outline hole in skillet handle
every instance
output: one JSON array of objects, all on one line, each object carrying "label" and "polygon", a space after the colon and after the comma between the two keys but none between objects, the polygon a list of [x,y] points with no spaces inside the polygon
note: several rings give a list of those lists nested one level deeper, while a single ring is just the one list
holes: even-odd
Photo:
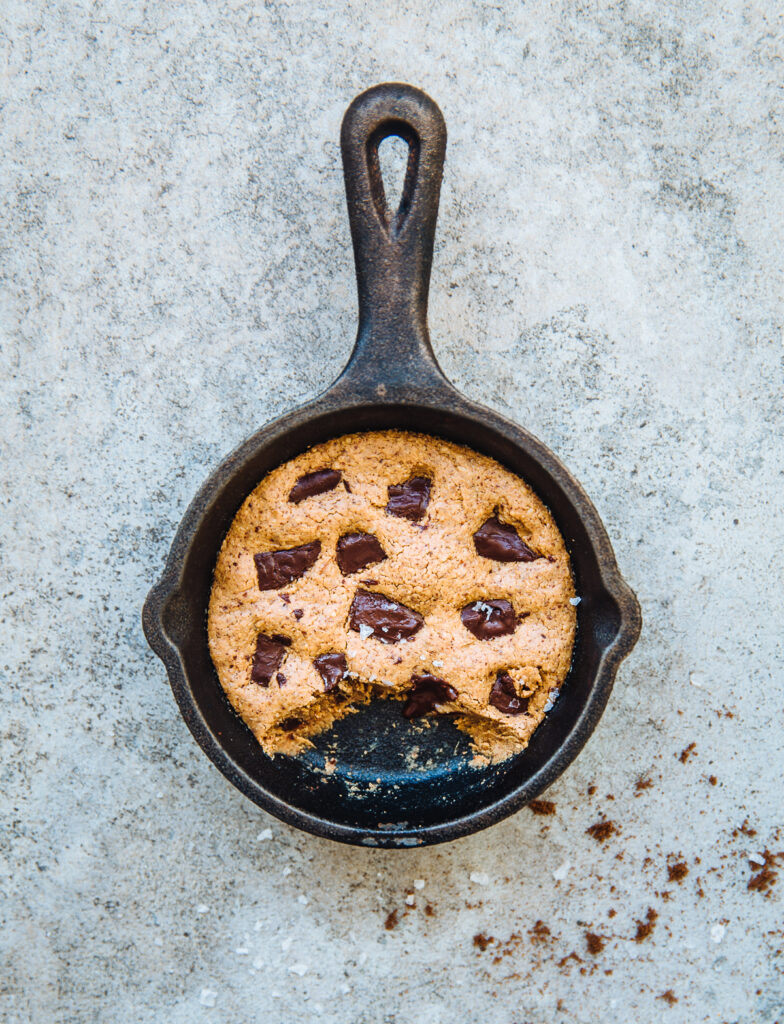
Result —
[{"label": "hole in skillet handle", "polygon": [[[391,120],[378,128],[370,137],[367,144],[367,158],[370,188],[374,204],[379,217],[393,238],[398,235],[411,207],[419,162],[420,138],[410,125],[402,121]],[[397,180],[393,173],[398,170],[402,171],[402,184],[399,190],[400,199],[395,213],[391,214],[384,182],[385,175],[391,186]],[[387,140],[399,139],[408,147],[404,167],[399,166],[402,146],[394,146]],[[391,195],[395,195],[395,190],[390,188]]]}]

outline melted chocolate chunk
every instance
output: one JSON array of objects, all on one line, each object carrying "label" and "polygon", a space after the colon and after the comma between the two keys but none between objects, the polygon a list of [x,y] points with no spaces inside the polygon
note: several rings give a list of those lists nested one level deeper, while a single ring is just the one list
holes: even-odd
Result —
[{"label": "melted chocolate chunk", "polygon": [[407,481],[398,485],[392,485],[388,487],[388,502],[386,508],[386,512],[392,515],[409,519],[413,522],[419,521],[424,515],[430,500],[431,480],[425,477],[412,477]]},{"label": "melted chocolate chunk", "polygon": [[292,613],[295,619],[298,621],[303,617],[304,613],[303,609],[298,608],[294,609]]},{"label": "melted chocolate chunk", "polygon": [[487,640],[513,633],[518,623],[512,604],[504,599],[496,600],[480,600],[465,606],[461,612],[461,618],[464,625],[474,636],[481,640]]},{"label": "melted chocolate chunk", "polygon": [[486,520],[473,536],[476,551],[482,557],[502,562],[530,562],[540,557],[523,542],[513,525],[503,523],[494,515]]},{"label": "melted chocolate chunk", "polygon": [[286,647],[291,646],[292,641],[289,637],[279,634],[272,634],[271,639],[275,642],[281,644]]},{"label": "melted chocolate chunk", "polygon": [[287,644],[281,643],[279,638],[274,638],[260,633],[257,637],[256,649],[253,657],[251,675],[252,681],[265,687],[269,686],[269,682],[280,666],[284,656]]},{"label": "melted chocolate chunk", "polygon": [[329,693],[337,687],[338,683],[348,673],[346,657],[340,653],[326,653],[314,658],[314,664],[324,682],[324,690]]},{"label": "melted chocolate chunk", "polygon": [[305,572],[313,566],[319,556],[321,547],[320,541],[316,540],[294,548],[255,554],[254,559],[257,571],[259,590],[276,589],[303,576]]},{"label": "melted chocolate chunk", "polygon": [[340,537],[337,544],[337,560],[340,571],[345,576],[355,573],[373,564],[386,560],[387,556],[378,540],[373,534],[365,533],[350,533]]},{"label": "melted chocolate chunk", "polygon": [[351,629],[367,636],[372,635],[382,643],[391,644],[410,637],[417,633],[422,627],[424,623],[423,617],[415,611],[381,594],[358,589],[356,593],[350,609],[349,625]]},{"label": "melted chocolate chunk", "polygon": [[300,476],[289,493],[288,501],[297,504],[310,497],[333,490],[341,480],[341,473],[333,469],[323,469]]},{"label": "melted chocolate chunk", "polygon": [[281,687],[287,684],[287,678],[284,673],[278,672],[276,676],[276,680],[280,688]]},{"label": "melted chocolate chunk", "polygon": [[504,714],[512,715],[526,714],[530,698],[518,697],[513,680],[507,672],[500,672],[492,686],[489,698],[489,703]]},{"label": "melted chocolate chunk", "polygon": [[302,724],[300,719],[296,717],[289,717],[279,723],[280,728],[285,731],[292,731]]},{"label": "melted chocolate chunk", "polygon": [[437,705],[457,699],[458,692],[444,680],[429,674],[411,676],[412,688],[403,709],[404,718],[410,719],[420,717],[434,710]]}]

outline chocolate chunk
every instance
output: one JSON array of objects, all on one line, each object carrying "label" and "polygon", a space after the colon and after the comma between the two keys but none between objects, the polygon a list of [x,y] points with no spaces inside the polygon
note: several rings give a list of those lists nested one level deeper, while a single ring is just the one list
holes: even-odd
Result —
[{"label": "chocolate chunk", "polygon": [[350,628],[366,636],[373,635],[375,639],[387,644],[395,643],[412,636],[420,630],[424,623],[423,617],[415,611],[381,594],[358,589],[351,606],[349,620]]},{"label": "chocolate chunk", "polygon": [[482,557],[502,562],[530,562],[540,557],[523,542],[516,530],[512,525],[501,522],[496,515],[486,520],[473,536],[474,544],[477,553]]},{"label": "chocolate chunk", "polygon": [[385,560],[387,556],[378,540],[372,533],[349,533],[340,537],[337,544],[337,560],[341,573],[345,576],[355,573],[371,565]]},{"label": "chocolate chunk", "polygon": [[480,600],[465,606],[461,612],[461,618],[464,625],[474,636],[481,640],[486,640],[506,635],[513,633],[517,625],[517,619],[512,605],[504,599],[496,600]]},{"label": "chocolate chunk", "polygon": [[324,469],[302,475],[296,482],[289,493],[288,501],[297,504],[310,497],[333,490],[341,480],[341,473],[333,469]]},{"label": "chocolate chunk", "polygon": [[420,520],[424,515],[430,500],[431,479],[424,477],[412,477],[407,481],[398,485],[392,485],[388,487],[388,502],[385,511],[392,515],[409,519],[413,522]]},{"label": "chocolate chunk", "polygon": [[286,593],[282,593],[279,595],[284,604],[289,604],[291,599],[290,595]]},{"label": "chocolate chunk", "polygon": [[295,619],[298,621],[303,617],[304,613],[303,609],[298,608],[294,609],[292,613]]},{"label": "chocolate chunk", "polygon": [[279,634],[272,634],[271,639],[275,642],[281,644],[286,647],[291,646],[292,641],[289,637]]},{"label": "chocolate chunk", "polygon": [[252,681],[267,688],[272,677],[279,668],[284,656],[287,645],[279,641],[281,640],[260,633],[257,637],[256,649],[253,657],[251,675]]},{"label": "chocolate chunk", "polygon": [[348,482],[344,479],[342,482],[344,488],[347,493],[353,493],[351,488]]},{"label": "chocolate chunk", "polygon": [[521,698],[517,694],[513,679],[507,672],[500,672],[492,686],[489,698],[489,703],[504,714],[512,715],[526,714],[530,698]]},{"label": "chocolate chunk", "polygon": [[379,581],[376,579],[361,579],[360,582],[367,585],[377,585]]},{"label": "chocolate chunk", "polygon": [[276,589],[303,576],[306,571],[311,568],[319,557],[321,546],[320,541],[316,540],[307,544],[292,548],[255,554],[254,559],[257,571],[259,590]]},{"label": "chocolate chunk", "polygon": [[280,688],[281,687],[287,684],[287,678],[284,673],[278,672],[276,676],[276,680]]},{"label": "chocolate chunk", "polygon": [[326,653],[314,658],[314,664],[324,682],[324,688],[327,693],[334,690],[338,683],[348,672],[346,657],[340,653]]},{"label": "chocolate chunk", "polygon": [[457,691],[444,680],[429,674],[411,676],[412,688],[403,709],[404,718],[410,719],[420,717],[434,710],[436,705],[455,700],[458,695]]},{"label": "chocolate chunk", "polygon": [[280,728],[285,731],[292,731],[302,724],[300,719],[296,717],[289,717],[279,723]]}]

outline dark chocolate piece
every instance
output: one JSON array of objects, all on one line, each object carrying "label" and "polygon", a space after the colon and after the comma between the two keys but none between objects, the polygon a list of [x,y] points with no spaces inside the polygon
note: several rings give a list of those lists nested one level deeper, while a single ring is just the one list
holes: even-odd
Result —
[{"label": "dark chocolate piece", "polygon": [[481,640],[487,640],[513,633],[517,625],[517,619],[512,605],[506,599],[480,600],[465,606],[461,612],[461,618],[464,625],[474,636]]},{"label": "dark chocolate piece", "polygon": [[280,688],[281,687],[287,684],[287,678],[284,673],[278,672],[276,676],[276,680]]},{"label": "dark chocolate piece", "polygon": [[254,554],[254,559],[257,572],[259,589],[263,591],[276,589],[301,577],[310,569],[319,557],[321,546],[319,539],[294,548]]},{"label": "dark chocolate piece", "polygon": [[[423,617],[417,612],[381,594],[358,589],[356,593],[350,609],[349,625],[352,630],[370,635],[383,643],[392,644],[411,637],[421,629],[424,623]],[[368,628],[372,633],[365,633]]]},{"label": "dark chocolate piece", "polygon": [[338,565],[341,573],[345,576],[355,573],[371,565],[385,560],[387,556],[378,540],[372,533],[347,533],[339,538],[336,551]]},{"label": "dark chocolate piece", "polygon": [[336,688],[340,680],[345,677],[348,670],[345,656],[341,653],[326,653],[314,658],[314,664],[323,680],[325,692],[330,692]]},{"label": "dark chocolate piece", "polygon": [[342,482],[344,488],[347,493],[353,493],[351,488],[348,482],[344,479]]},{"label": "dark chocolate piece", "polygon": [[286,646],[277,639],[258,633],[256,649],[253,657],[251,675],[252,681],[267,688],[272,677],[279,668],[285,654]]},{"label": "dark chocolate piece", "polygon": [[386,508],[386,512],[392,515],[405,518],[415,522],[421,519],[424,515],[430,500],[431,480],[425,477],[412,477],[407,481],[398,485],[392,485],[388,487],[388,502]]},{"label": "dark chocolate piece", "polygon": [[494,515],[486,520],[482,525],[473,535],[474,545],[478,554],[482,557],[502,562],[530,562],[540,557],[523,542],[513,525],[503,523]]},{"label": "dark chocolate piece", "polygon": [[303,475],[296,481],[289,494],[288,501],[297,504],[310,497],[333,490],[341,480],[341,473],[333,469],[323,469]]},{"label": "dark chocolate piece", "polygon": [[284,635],[278,634],[272,634],[271,637],[272,640],[287,647],[291,646],[292,640],[288,637]]},{"label": "dark chocolate piece", "polygon": [[298,621],[303,617],[304,613],[303,609],[299,608],[294,609],[292,613],[295,619]]},{"label": "dark chocolate piece", "polygon": [[404,718],[410,719],[420,717],[434,710],[436,705],[455,700],[459,694],[454,688],[444,680],[429,674],[411,676],[412,688],[403,709]]},{"label": "dark chocolate piece", "polygon": [[500,672],[492,686],[489,698],[489,703],[504,714],[511,715],[517,715],[527,713],[529,698],[518,696],[513,680],[507,672]]}]

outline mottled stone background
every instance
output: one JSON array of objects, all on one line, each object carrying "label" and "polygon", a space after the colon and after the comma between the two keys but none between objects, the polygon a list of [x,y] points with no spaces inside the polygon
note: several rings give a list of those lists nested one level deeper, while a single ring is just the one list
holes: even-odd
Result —
[{"label": "mottled stone background", "polygon": [[[272,1024],[490,1024],[770,1022],[783,1020],[782,919],[782,576],[782,43],[778,3],[406,3],[5,0],[2,24],[2,576],[2,834],[0,1016],[3,1022],[262,1022]],[[430,307],[434,346],[446,372],[468,394],[526,425],[564,459],[594,498],[646,617],[642,640],[622,670],[609,708],[585,752],[548,793],[555,815],[520,814],[485,833],[439,848],[401,852],[346,848],[292,830],[254,808],[211,766],[190,737],[140,629],[140,607],[191,495],[215,463],[258,425],[323,389],[347,360],[355,327],[354,282],[337,140],[343,109],[363,87],[392,78],[420,84],[442,105],[450,133]],[[585,830],[605,817],[619,830],[601,844]]]}]

